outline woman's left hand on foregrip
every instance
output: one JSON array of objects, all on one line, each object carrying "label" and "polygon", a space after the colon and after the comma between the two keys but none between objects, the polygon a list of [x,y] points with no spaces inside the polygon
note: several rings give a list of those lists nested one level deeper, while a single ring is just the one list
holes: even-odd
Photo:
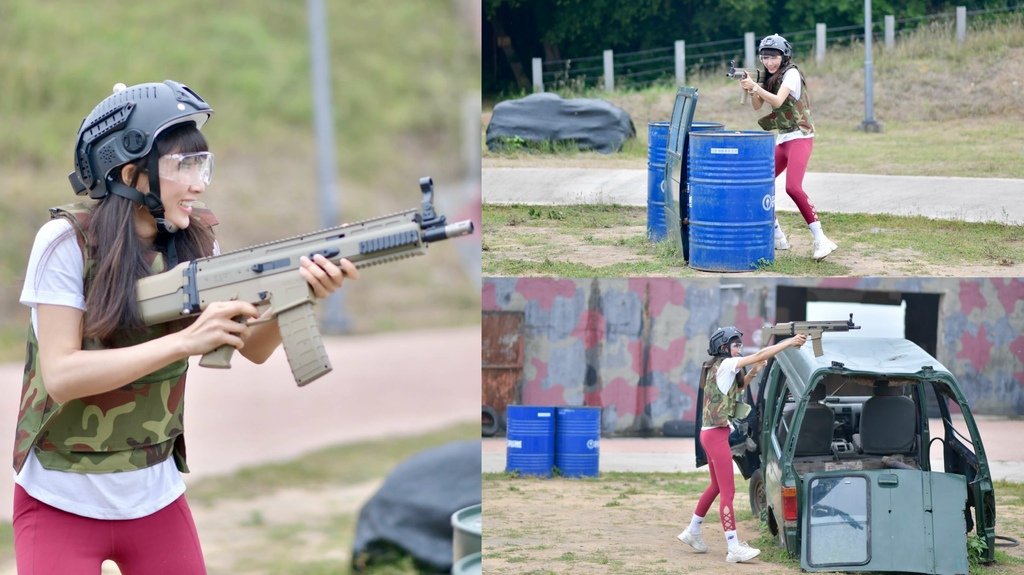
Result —
[{"label": "woman's left hand on foregrip", "polygon": [[316,297],[323,299],[341,287],[346,279],[356,280],[360,276],[356,266],[346,259],[341,259],[338,266],[320,254],[315,254],[312,259],[303,256],[300,260],[299,272],[312,288]]},{"label": "woman's left hand on foregrip", "polygon": [[740,84],[743,89],[749,92],[755,89],[756,85],[753,79],[752,79],[748,76],[740,80]]}]

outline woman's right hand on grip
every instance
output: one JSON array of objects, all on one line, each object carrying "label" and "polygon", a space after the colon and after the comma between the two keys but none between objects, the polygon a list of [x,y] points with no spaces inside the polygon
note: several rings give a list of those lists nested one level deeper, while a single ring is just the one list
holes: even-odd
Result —
[{"label": "woman's right hand on grip", "polygon": [[254,319],[259,315],[256,307],[245,301],[227,301],[225,302],[213,302],[203,311],[189,327],[177,333],[182,336],[183,347],[188,356],[205,354],[226,344],[241,350],[250,329],[247,324],[248,320]]}]

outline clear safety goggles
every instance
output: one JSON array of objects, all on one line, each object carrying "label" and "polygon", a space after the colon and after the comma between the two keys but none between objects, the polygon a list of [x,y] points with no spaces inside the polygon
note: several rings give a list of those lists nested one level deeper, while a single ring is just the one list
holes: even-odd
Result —
[{"label": "clear safety goggles", "polygon": [[210,152],[197,152],[184,154],[177,153],[160,156],[158,164],[160,178],[165,179],[189,186],[209,185],[212,180],[214,161],[214,155]]}]

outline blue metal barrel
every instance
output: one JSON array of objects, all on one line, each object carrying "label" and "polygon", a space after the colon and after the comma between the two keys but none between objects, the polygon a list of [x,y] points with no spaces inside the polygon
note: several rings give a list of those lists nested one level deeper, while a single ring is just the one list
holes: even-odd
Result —
[{"label": "blue metal barrel", "polygon": [[555,466],[566,477],[597,476],[599,465],[599,450],[601,426],[601,407],[560,407],[556,409]]},{"label": "blue metal barrel", "polygon": [[[670,204],[668,200],[678,198],[676,209],[680,223],[680,241],[684,263],[689,261],[688,208],[689,204],[688,199],[689,195],[688,186],[688,167],[687,162],[689,141],[688,136],[680,139],[681,144],[677,144],[683,151],[676,157],[681,161],[679,179],[673,182],[668,166],[670,160],[666,158],[666,182],[665,186],[667,195],[666,205]],[[690,124],[689,132],[702,131],[717,131],[724,130],[724,125],[720,123],[695,121]],[[670,142],[673,137],[670,131]]]},{"label": "blue metal barrel", "polygon": [[509,405],[506,411],[507,440],[506,459],[506,471],[529,475],[551,476],[554,463],[555,407]]},{"label": "blue metal barrel", "polygon": [[665,198],[663,185],[665,170],[665,163],[670,127],[670,122],[649,122],[648,127],[648,179],[647,184],[648,192],[647,223],[648,239],[653,242],[660,241],[666,237],[666,229],[664,212]]},{"label": "blue metal barrel", "polygon": [[720,272],[735,272],[753,270],[761,263],[770,264],[774,262],[774,133],[759,131],[738,132],[690,132],[689,137],[689,266],[700,270]]}]

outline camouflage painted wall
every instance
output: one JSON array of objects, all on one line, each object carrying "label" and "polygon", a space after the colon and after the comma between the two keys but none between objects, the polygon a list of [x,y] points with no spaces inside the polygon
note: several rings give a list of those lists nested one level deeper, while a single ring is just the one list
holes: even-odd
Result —
[{"label": "camouflage painted wall", "polygon": [[618,279],[484,278],[482,305],[484,311],[515,311],[524,312],[525,366],[519,383],[522,403],[536,405],[603,406],[603,433],[651,434],[669,420],[693,419],[700,362],[707,358],[707,338],[719,325],[735,325],[743,332],[746,345],[755,349],[761,346],[759,327],[775,320],[777,285],[876,291],[940,294],[938,360],[956,374],[978,413],[1024,415],[1024,279],[873,278],[718,278],[700,279],[640,278]]}]

